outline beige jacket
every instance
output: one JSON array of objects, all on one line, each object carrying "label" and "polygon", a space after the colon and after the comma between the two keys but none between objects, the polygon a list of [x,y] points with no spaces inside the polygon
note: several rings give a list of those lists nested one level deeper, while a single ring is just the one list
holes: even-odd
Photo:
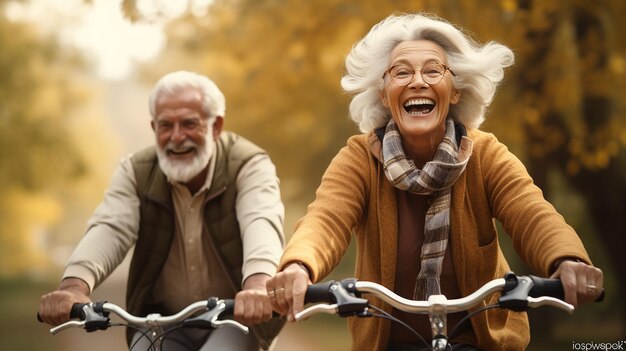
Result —
[{"label": "beige jacket", "polygon": [[[544,198],[540,189],[536,187],[521,162],[491,134],[472,129],[467,136],[474,141],[473,152],[465,171],[453,186],[452,195],[450,248],[458,285],[463,296],[469,295],[487,281],[501,277],[510,269],[500,248],[493,218],[498,219],[511,237],[516,251],[536,275],[547,276],[555,261],[563,257],[574,257],[589,263],[589,258],[577,234]],[[312,281],[317,282],[325,278],[338,263],[349,244],[353,231],[357,241],[356,279],[380,283],[392,290],[394,286],[397,245],[397,201],[394,188],[386,178],[381,163],[381,144],[374,133],[351,137],[346,145],[331,162],[316,193],[316,199],[308,208],[308,212],[299,222],[281,260],[281,269],[289,262],[301,261],[309,268]],[[526,313],[492,309],[477,315],[471,320],[476,339],[476,346],[486,350],[523,350],[529,342],[529,327]],[[350,318],[349,326],[353,340],[352,350],[386,350],[391,322],[378,318]],[[374,298],[373,303],[391,313],[391,307]]]}]

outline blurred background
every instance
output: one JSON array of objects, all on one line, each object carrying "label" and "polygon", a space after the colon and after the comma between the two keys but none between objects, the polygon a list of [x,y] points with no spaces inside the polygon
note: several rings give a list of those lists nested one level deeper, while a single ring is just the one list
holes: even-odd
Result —
[{"label": "blurred background", "polygon": [[[277,165],[286,209],[286,234],[290,237],[295,220],[304,214],[325,168],[349,136],[359,132],[348,116],[349,97],[340,90],[339,82],[350,47],[376,23],[393,12],[431,11],[461,26],[481,42],[496,40],[515,50],[517,62],[507,75],[481,129],[495,133],[525,164],[544,193],[582,237],[595,264],[605,271],[606,302],[581,307],[571,316],[559,310],[540,309],[531,311],[532,337],[531,350],[572,350],[574,342],[617,342],[625,339],[626,305],[624,301],[626,266],[621,260],[626,250],[626,26],[626,2],[619,0],[385,0],[183,0],[0,0],[0,350],[107,350],[124,348],[123,329],[89,334],[74,329],[53,337],[35,318],[39,297],[57,286],[63,264],[82,235],[87,219],[100,200],[120,157],[153,143],[147,101],[150,87],[162,74],[183,68],[209,75],[227,95],[226,128],[246,136],[267,150]],[[286,327],[276,350],[348,350],[350,343],[344,320],[329,315]],[[127,265],[122,265],[95,293],[96,297],[123,305]],[[505,233],[501,233],[502,245],[516,273],[530,273],[517,258]],[[352,277],[354,254],[353,246],[331,278]]]}]

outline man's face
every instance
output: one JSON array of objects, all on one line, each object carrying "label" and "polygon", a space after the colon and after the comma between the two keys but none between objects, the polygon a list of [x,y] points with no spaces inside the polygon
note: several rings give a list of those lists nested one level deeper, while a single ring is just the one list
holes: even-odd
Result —
[{"label": "man's face", "polygon": [[211,122],[203,110],[201,93],[197,89],[187,88],[173,93],[165,93],[159,96],[156,101],[156,116],[152,123],[152,127],[156,135],[157,151],[160,166],[171,181],[187,182],[204,170],[213,154],[215,133]]}]

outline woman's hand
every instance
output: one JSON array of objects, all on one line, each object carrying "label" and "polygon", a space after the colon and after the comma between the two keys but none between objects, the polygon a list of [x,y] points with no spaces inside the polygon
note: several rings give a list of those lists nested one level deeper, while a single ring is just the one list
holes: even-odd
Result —
[{"label": "woman's hand", "polygon": [[583,304],[595,301],[601,294],[603,290],[603,273],[600,269],[582,262],[568,260],[564,260],[559,266],[551,278],[559,278],[563,284],[565,301],[576,307]]},{"label": "woman's hand", "polygon": [[311,284],[307,270],[298,263],[293,263],[286,266],[284,270],[278,273],[272,278],[268,280],[266,285],[267,293],[273,309],[282,315],[286,315],[290,322],[295,321],[295,315],[303,310],[305,293],[306,293],[307,286]]},{"label": "woman's hand", "polygon": [[89,296],[90,290],[88,285],[83,280],[76,278],[66,278],[61,283],[58,289],[42,296],[40,301],[38,314],[42,321],[50,325],[55,326],[67,322],[70,318],[70,312],[74,303],[87,303],[91,302]]}]

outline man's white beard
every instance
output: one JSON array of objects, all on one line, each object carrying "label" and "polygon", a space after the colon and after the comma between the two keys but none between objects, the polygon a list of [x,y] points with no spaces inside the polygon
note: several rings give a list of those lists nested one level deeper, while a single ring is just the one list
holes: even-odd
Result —
[{"label": "man's white beard", "polygon": [[[189,181],[201,172],[208,164],[214,150],[214,143],[212,138],[206,138],[206,142],[204,148],[199,148],[198,145],[190,140],[186,140],[182,145],[177,145],[170,141],[163,149],[157,145],[157,153],[159,164],[161,169],[170,181],[180,182],[184,183]],[[195,157],[190,161],[172,160],[167,157],[167,151],[170,150],[184,149],[194,147],[197,153]]]}]

